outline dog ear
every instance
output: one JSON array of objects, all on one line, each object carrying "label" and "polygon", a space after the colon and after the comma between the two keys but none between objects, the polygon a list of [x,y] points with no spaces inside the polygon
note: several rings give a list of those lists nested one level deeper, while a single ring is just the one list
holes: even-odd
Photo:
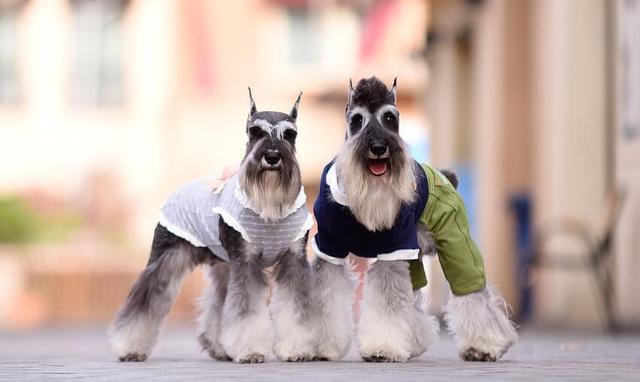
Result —
[{"label": "dog ear", "polygon": [[253,116],[257,111],[257,109],[254,100],[252,96],[252,92],[250,87],[248,87],[250,102],[250,109],[249,116]]},{"label": "dog ear", "polygon": [[355,91],[353,87],[352,80],[353,79],[349,78],[349,85],[347,103],[345,109],[345,114],[348,113],[352,100],[353,94],[354,96]]},{"label": "dog ear", "polygon": [[393,83],[391,90],[391,91],[393,95],[393,103],[396,104],[397,98],[397,77],[395,77]]},{"label": "dog ear", "polygon": [[301,99],[303,92],[301,91],[298,96],[290,113],[290,117],[295,121],[296,121],[298,113],[298,110]]}]

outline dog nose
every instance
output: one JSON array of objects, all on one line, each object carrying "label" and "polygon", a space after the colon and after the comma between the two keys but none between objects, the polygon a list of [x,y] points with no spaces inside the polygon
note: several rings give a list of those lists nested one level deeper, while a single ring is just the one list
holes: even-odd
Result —
[{"label": "dog nose", "polygon": [[277,164],[280,160],[281,156],[280,157],[280,152],[276,150],[268,150],[265,154],[264,156],[265,160],[269,165],[273,165]]},{"label": "dog nose", "polygon": [[377,156],[380,156],[386,153],[387,149],[387,144],[385,143],[380,142],[376,142],[371,144],[370,145],[370,149],[371,153]]}]

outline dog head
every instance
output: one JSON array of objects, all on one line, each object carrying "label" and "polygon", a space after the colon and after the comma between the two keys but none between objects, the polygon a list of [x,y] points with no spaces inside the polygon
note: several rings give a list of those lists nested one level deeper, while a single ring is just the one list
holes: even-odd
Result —
[{"label": "dog head", "polygon": [[248,138],[245,156],[241,165],[239,174],[240,186],[247,196],[253,208],[266,220],[276,220],[282,218],[284,213],[289,210],[299,193],[301,186],[301,178],[299,165],[296,156],[296,147],[297,127],[296,123],[299,105],[302,93],[298,96],[290,113],[286,113],[274,111],[258,111],[249,88],[250,109],[246,125],[246,131]]},{"label": "dog head", "polygon": [[415,180],[414,167],[406,146],[399,134],[399,111],[396,106],[396,79],[391,89],[375,77],[360,80],[354,89],[350,80],[348,99],[345,111],[347,126],[345,143],[335,162],[338,180],[347,197],[349,207],[356,218],[369,229],[374,231],[391,228],[402,203],[408,203],[415,199]]}]

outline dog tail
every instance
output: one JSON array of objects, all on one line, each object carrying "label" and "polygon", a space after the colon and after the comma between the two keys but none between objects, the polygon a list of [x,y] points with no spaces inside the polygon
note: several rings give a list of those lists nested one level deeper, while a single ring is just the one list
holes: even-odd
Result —
[{"label": "dog tail", "polygon": [[447,170],[440,170],[440,171],[450,182],[454,187],[456,190],[458,187],[459,182],[455,173],[451,171]]}]

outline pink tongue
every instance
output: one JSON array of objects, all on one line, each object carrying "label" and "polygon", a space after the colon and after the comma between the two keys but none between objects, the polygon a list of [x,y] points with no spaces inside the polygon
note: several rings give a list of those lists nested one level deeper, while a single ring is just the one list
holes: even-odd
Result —
[{"label": "pink tongue", "polygon": [[368,167],[371,173],[378,176],[384,174],[387,170],[387,164],[383,161],[373,161],[368,164]]}]

